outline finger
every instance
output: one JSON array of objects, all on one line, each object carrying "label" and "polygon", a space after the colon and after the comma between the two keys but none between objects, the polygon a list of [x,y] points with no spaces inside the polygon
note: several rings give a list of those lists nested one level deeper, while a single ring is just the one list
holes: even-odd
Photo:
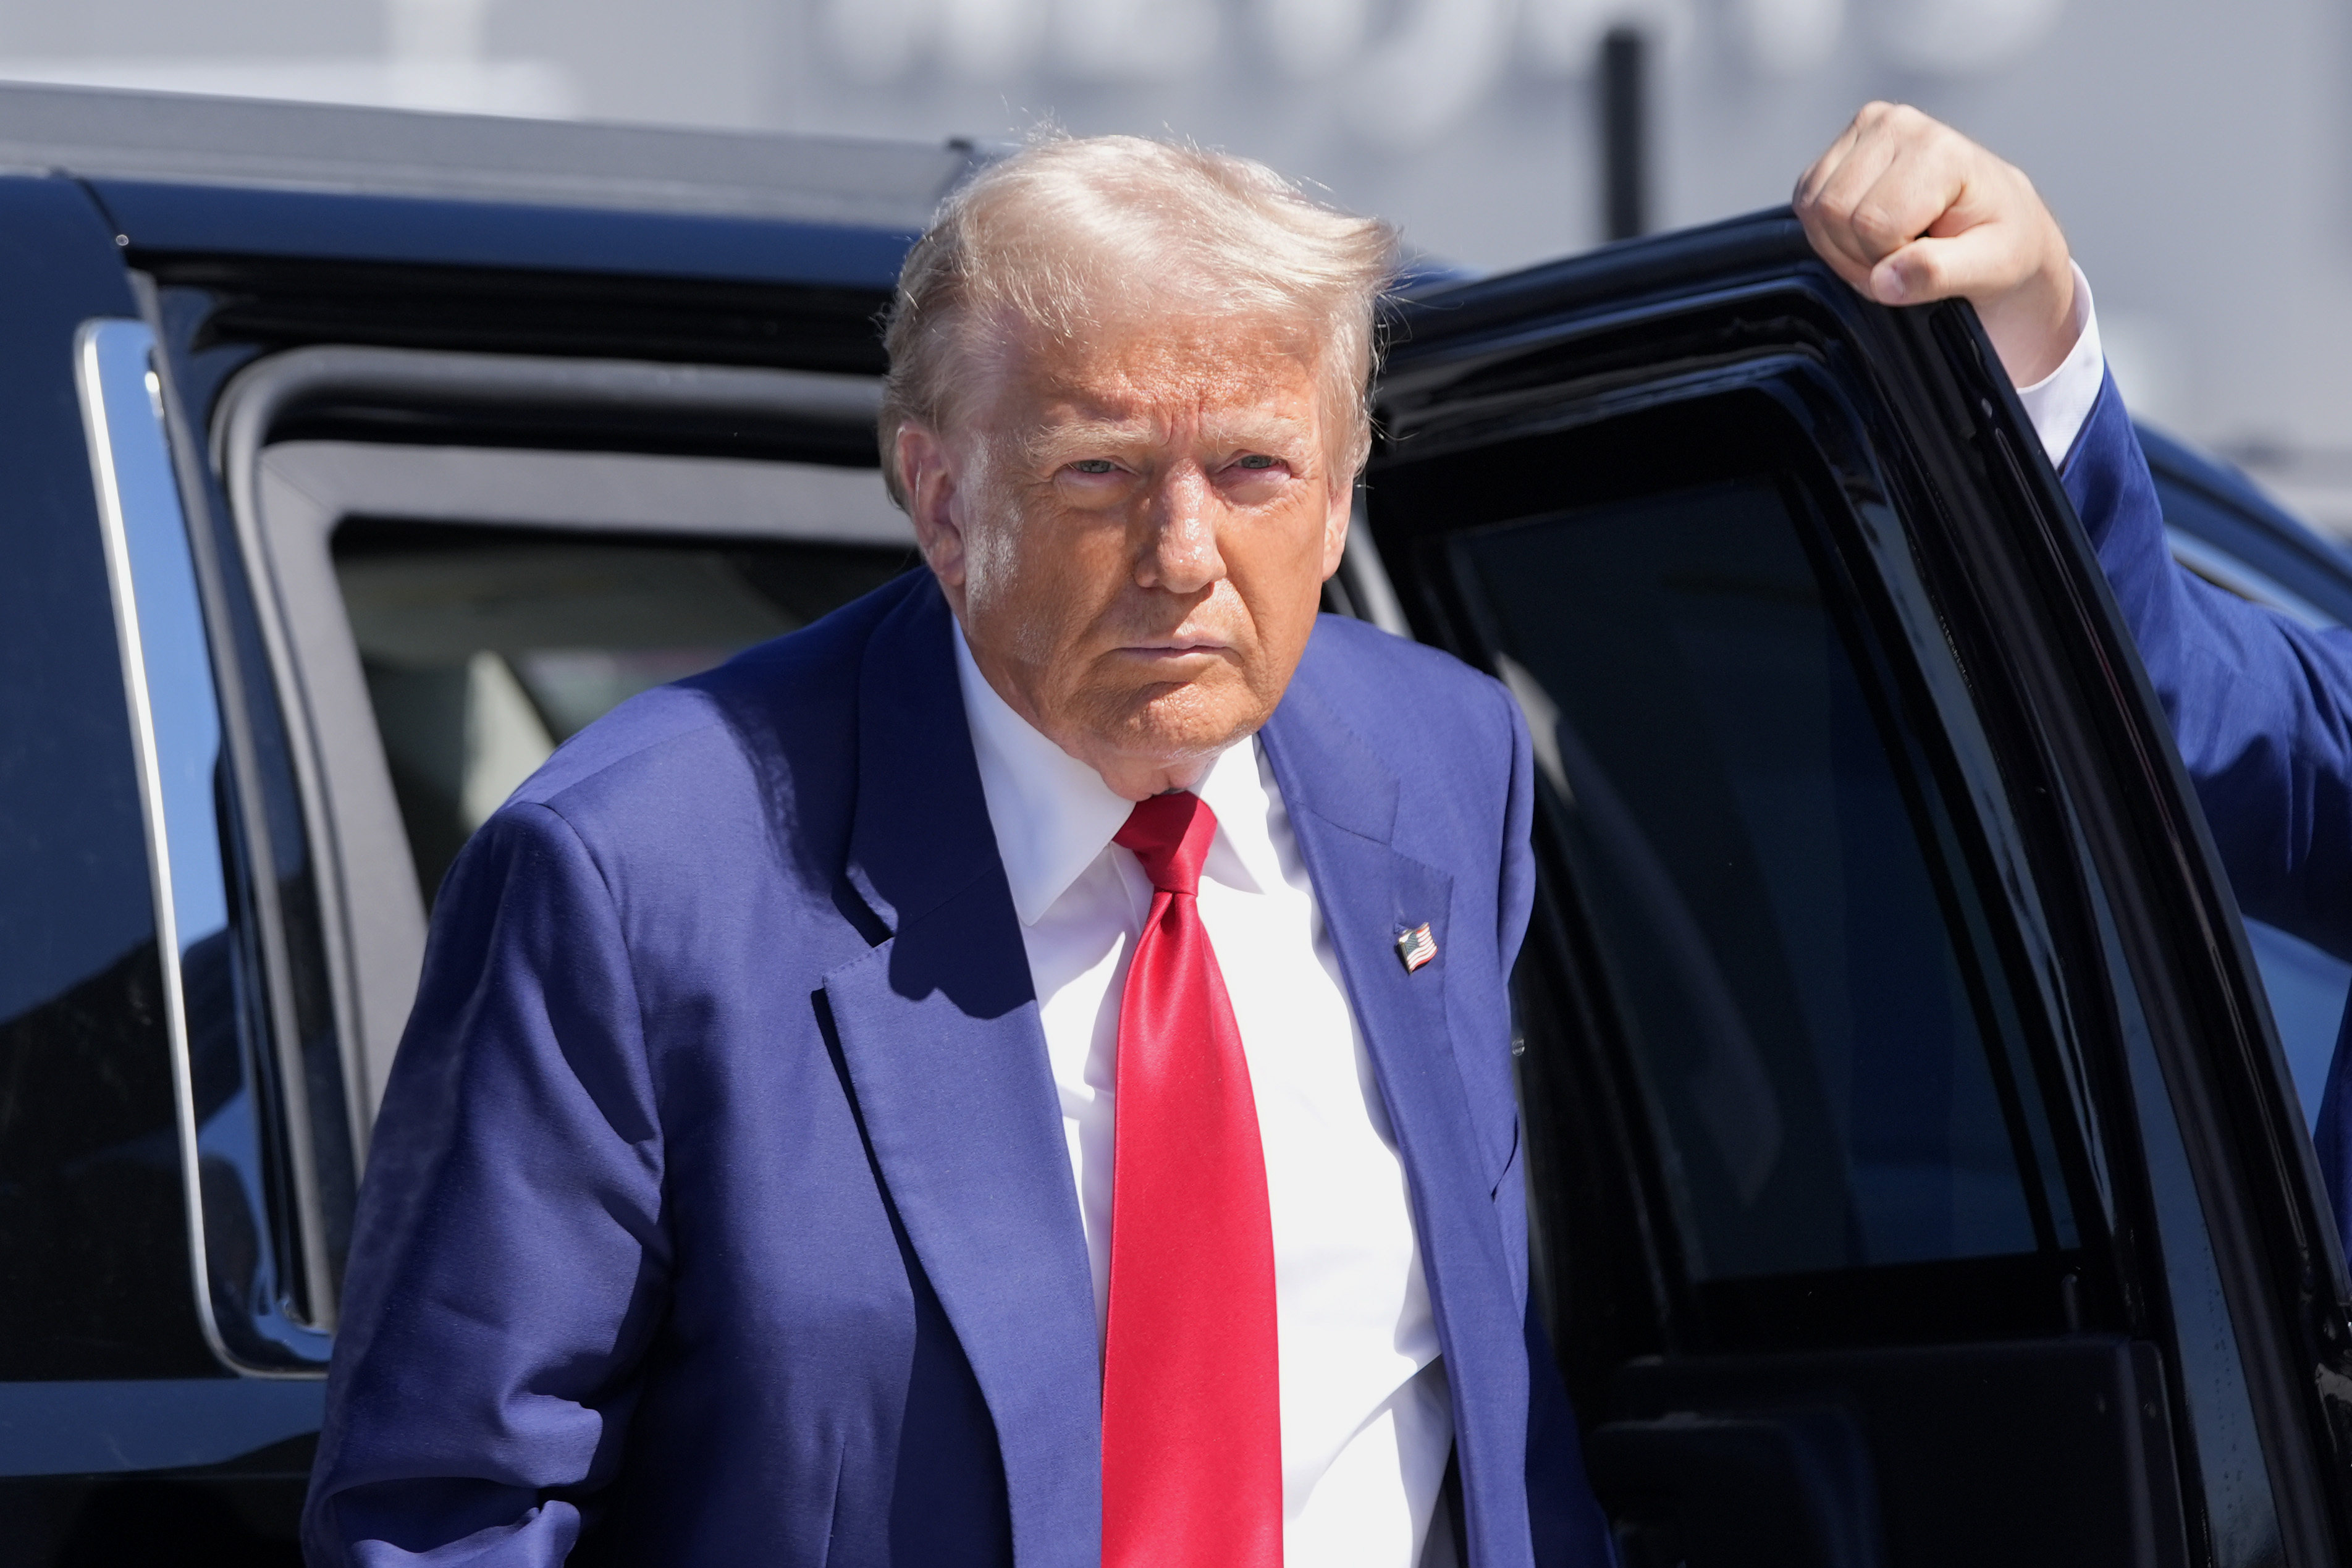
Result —
[{"label": "finger", "polygon": [[1838,171],[1850,158],[1862,139],[1870,133],[1874,120],[1871,110],[1877,106],[1867,105],[1851,120],[1823,153],[1801,174],[1792,192],[1791,203],[1801,217],[1810,221],[1821,216],[1820,197]]},{"label": "finger", "polygon": [[1904,113],[1902,106],[1874,100],[1863,106],[1827,148],[1800,177],[1793,201],[1812,202],[1834,174],[1864,142],[1883,140],[1891,125]]},{"label": "finger", "polygon": [[1817,230],[1810,223],[1806,226],[1808,238],[1815,252],[1841,279],[1865,296],[1873,295],[1873,263],[1840,247],[1832,237]]},{"label": "finger", "polygon": [[1954,195],[1944,212],[1922,231],[1922,237],[1951,238],[1986,223],[2000,221],[2004,195],[2015,182],[2015,171],[1985,154],[1965,171],[1962,188]]},{"label": "finger", "polygon": [[1873,269],[1867,292],[1883,304],[1910,304],[2002,290],[2013,285],[2021,269],[2021,238],[2011,225],[1982,222],[1948,237],[1923,237],[1885,257]]},{"label": "finger", "polygon": [[1855,204],[1880,178],[1899,150],[1899,143],[1886,134],[1884,122],[1867,123],[1857,121],[1832,163],[1825,156],[1803,197],[1802,204],[1832,229],[1841,228],[1849,218]]},{"label": "finger", "polygon": [[1811,204],[1815,194],[1849,153],[1863,132],[1864,116],[1858,113],[1822,154],[1801,174],[1792,193],[1791,203],[1801,208]]},{"label": "finger", "polygon": [[1871,293],[1871,278],[1875,260],[1853,244],[1843,226],[1817,215],[1801,217],[1808,239],[1817,255],[1844,281],[1864,294]]},{"label": "finger", "polygon": [[[1894,233],[1887,221],[1888,197],[1908,189],[1904,174],[1925,132],[1935,129],[1926,117],[1896,106],[1884,106],[1884,111],[1861,123],[1854,143],[1834,170],[1821,181],[1807,211],[1808,228],[1820,248],[1832,250],[1865,270],[1916,233]],[[1935,215],[1927,212],[1917,216],[1921,226]]]},{"label": "finger", "polygon": [[1853,205],[1869,187],[1865,163],[1875,163],[1874,151],[1859,145],[1848,154],[1840,170],[1832,172],[1811,200],[1798,205],[1798,216],[1817,252],[1851,282],[1865,277],[1883,253],[1865,245],[1853,230]]},{"label": "finger", "polygon": [[1977,215],[1966,203],[1970,183],[1972,145],[1957,137],[1937,135],[1906,142],[1868,187],[1854,197],[1846,223],[1855,244],[1874,266],[1933,230],[1946,235],[1970,225]]}]

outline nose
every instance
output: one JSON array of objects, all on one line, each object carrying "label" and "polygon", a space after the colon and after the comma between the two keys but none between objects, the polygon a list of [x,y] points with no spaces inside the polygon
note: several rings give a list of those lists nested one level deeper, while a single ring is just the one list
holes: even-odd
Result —
[{"label": "nose", "polygon": [[1137,575],[1138,584],[1179,595],[1195,594],[1224,577],[1226,571],[1218,545],[1217,527],[1221,511],[1213,488],[1197,465],[1182,464],[1169,471],[1155,489],[1146,520],[1148,531]]}]

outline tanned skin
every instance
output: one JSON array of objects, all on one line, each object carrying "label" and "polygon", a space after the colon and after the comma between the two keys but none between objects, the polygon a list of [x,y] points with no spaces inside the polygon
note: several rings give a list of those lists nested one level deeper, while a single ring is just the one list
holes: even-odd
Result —
[{"label": "tanned skin", "polygon": [[1276,321],[1174,316],[1140,310],[1113,314],[1081,342],[1051,340],[1024,324],[1005,322],[944,431],[905,426],[895,452],[919,542],[984,678],[1017,713],[1130,800],[1196,784],[1220,752],[1255,732],[1271,716],[1304,652],[1326,580],[1340,563],[1354,478],[1336,466],[1318,363],[1296,331]]}]

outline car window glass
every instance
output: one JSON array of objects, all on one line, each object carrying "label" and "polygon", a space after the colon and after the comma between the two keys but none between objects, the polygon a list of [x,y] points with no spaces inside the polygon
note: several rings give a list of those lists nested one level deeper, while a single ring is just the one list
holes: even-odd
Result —
[{"label": "car window glass", "polygon": [[2180,1367],[2182,1401],[2192,1430],[2207,1526],[2216,1568],[2263,1568],[2283,1562],[2278,1517],[2235,1331],[2173,1101],[2103,888],[2086,877],[2111,978],[2137,1110]]},{"label": "car window glass", "polygon": [[2284,1051],[2307,1131],[2315,1129],[2322,1096],[2352,989],[2352,966],[2289,932],[2249,918],[2244,925]]},{"label": "car window glass", "polygon": [[1529,713],[1539,769],[1551,785],[1578,897],[1591,914],[1659,1152],[1688,1276],[1699,1283],[2014,1256],[2074,1248],[2079,1238],[2042,1102],[1942,798],[1867,639],[1822,577],[1822,542],[1791,481],[1764,475],[1536,517],[1454,537],[1455,574],[1486,625],[1498,668]]},{"label": "car window glass", "polygon": [[581,536],[548,530],[360,521],[339,526],[331,542],[335,570],[358,649],[421,888],[429,901],[464,840],[564,741],[630,696],[711,668],[742,648],[796,629],[903,571],[911,559],[905,549],[835,543]]}]

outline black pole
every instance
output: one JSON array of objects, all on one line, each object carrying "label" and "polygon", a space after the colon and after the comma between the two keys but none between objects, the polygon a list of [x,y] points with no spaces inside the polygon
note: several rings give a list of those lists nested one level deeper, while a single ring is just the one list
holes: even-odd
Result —
[{"label": "black pole", "polygon": [[1621,27],[1611,29],[1601,40],[1600,63],[1601,134],[1605,235],[1610,241],[1638,237],[1647,231],[1649,222],[1646,121],[1646,39],[1637,28]]}]

